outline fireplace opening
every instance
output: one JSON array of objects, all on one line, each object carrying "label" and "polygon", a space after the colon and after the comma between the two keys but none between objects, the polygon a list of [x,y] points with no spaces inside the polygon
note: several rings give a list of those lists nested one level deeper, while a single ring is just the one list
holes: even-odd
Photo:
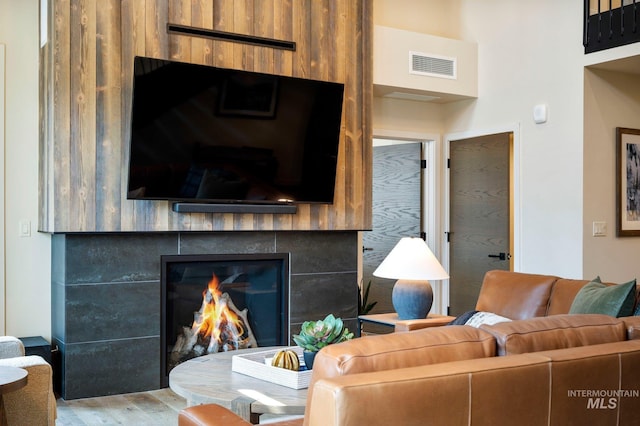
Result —
[{"label": "fireplace opening", "polygon": [[168,386],[168,374],[175,366],[189,359],[211,353],[255,347],[285,345],[289,343],[289,253],[270,253],[266,254],[246,254],[166,255],[161,257],[161,379],[163,388]]}]

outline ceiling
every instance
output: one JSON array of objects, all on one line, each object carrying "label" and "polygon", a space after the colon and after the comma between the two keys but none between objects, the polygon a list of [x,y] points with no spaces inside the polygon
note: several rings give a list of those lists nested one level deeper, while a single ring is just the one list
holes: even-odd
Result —
[{"label": "ceiling", "polygon": [[589,66],[588,68],[593,69],[598,69],[610,71],[622,72],[632,74],[640,75],[640,55],[631,57],[604,62],[599,64]]}]

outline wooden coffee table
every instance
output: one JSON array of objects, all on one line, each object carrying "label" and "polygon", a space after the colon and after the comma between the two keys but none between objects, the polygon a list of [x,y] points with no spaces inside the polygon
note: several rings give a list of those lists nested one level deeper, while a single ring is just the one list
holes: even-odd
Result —
[{"label": "wooden coffee table", "polygon": [[189,406],[207,403],[214,403],[224,406],[253,424],[259,423],[260,414],[303,415],[306,401],[307,389],[297,390],[258,379],[232,371],[232,355],[277,349],[277,347],[261,347],[213,354],[197,357],[182,363],[172,369],[169,375],[169,387],[176,393],[186,399]]},{"label": "wooden coffee table", "polygon": [[3,426],[7,425],[6,413],[5,412],[3,394],[15,391],[24,387],[27,383],[28,372],[22,368],[7,366],[0,366],[0,425]]}]

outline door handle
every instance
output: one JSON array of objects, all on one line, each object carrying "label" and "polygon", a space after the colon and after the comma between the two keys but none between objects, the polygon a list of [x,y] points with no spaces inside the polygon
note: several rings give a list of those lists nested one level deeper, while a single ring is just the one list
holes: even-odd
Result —
[{"label": "door handle", "polygon": [[487,256],[493,258],[497,258],[500,260],[506,260],[511,259],[511,255],[507,253],[502,252],[498,254],[490,254]]}]

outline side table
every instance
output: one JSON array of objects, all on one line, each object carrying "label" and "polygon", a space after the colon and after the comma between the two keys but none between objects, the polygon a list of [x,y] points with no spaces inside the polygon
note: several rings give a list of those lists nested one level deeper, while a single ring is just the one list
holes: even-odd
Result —
[{"label": "side table", "polygon": [[259,423],[259,416],[265,413],[283,415],[303,415],[306,403],[307,389],[297,390],[237,373],[232,371],[232,356],[238,354],[275,349],[278,347],[260,347],[255,348],[224,352],[207,355],[191,359],[178,365],[172,369],[169,375],[169,387],[176,393],[186,399],[189,406],[206,403],[215,403],[226,407],[253,424]]},{"label": "side table", "polygon": [[436,314],[429,314],[426,319],[406,320],[399,320],[397,313],[393,312],[394,313],[389,313],[366,315],[360,315],[358,319],[360,323],[365,322],[392,327],[394,327],[395,331],[408,331],[421,328],[444,326],[456,318],[456,317]]},{"label": "side table", "polygon": [[12,392],[22,388],[27,384],[27,380],[28,372],[22,368],[7,366],[0,366],[0,426],[6,426],[7,422],[3,395],[6,393]]}]

